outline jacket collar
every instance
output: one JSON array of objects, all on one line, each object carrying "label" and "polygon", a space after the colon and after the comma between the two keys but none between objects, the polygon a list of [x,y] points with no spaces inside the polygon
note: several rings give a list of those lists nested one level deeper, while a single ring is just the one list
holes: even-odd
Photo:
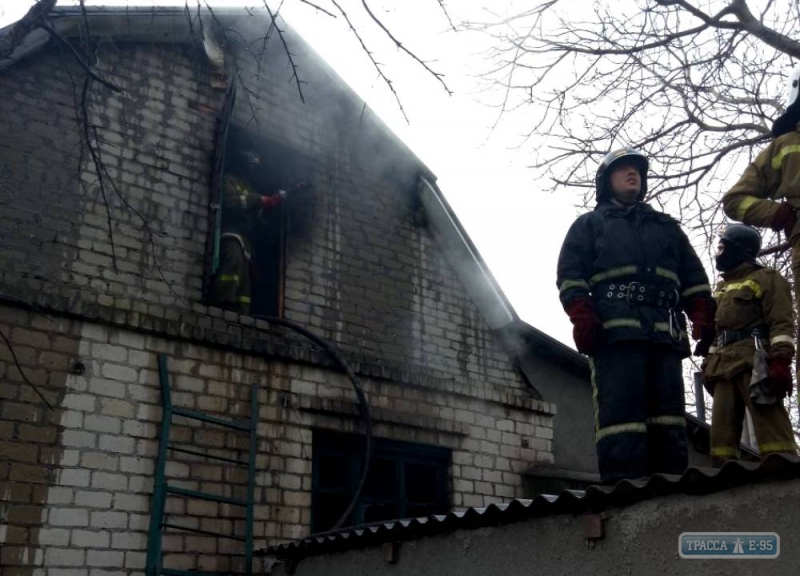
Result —
[{"label": "jacket collar", "polygon": [[774,122],[771,131],[773,138],[776,138],[798,129],[800,125],[800,98],[787,107],[787,108],[782,115],[777,118]]},{"label": "jacket collar", "polygon": [[761,266],[747,262],[743,262],[732,269],[721,273],[723,280],[727,282],[744,278],[761,268]]},{"label": "jacket collar", "polygon": [[594,210],[605,213],[612,212],[626,214],[634,212],[651,213],[657,213],[650,205],[643,202],[637,202],[629,206],[619,206],[609,201],[604,201],[599,203],[595,206]]}]

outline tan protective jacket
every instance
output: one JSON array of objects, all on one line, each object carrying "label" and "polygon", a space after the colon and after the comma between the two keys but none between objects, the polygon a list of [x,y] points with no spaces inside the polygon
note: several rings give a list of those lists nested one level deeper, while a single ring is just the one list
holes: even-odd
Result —
[{"label": "tan protective jacket", "polygon": [[[791,288],[787,280],[775,269],[744,263],[723,274],[723,281],[718,285],[714,295],[717,300],[718,308],[715,319],[718,336],[722,331],[746,331],[759,326],[766,326],[770,349],[794,355],[794,317]],[[755,345],[753,338],[747,338],[721,347],[712,346],[704,373],[708,381],[728,379],[745,370],[752,370]]]},{"label": "tan protective jacket", "polygon": [[785,200],[800,209],[800,123],[795,130],[773,140],[747,168],[737,183],[722,198],[724,212],[729,218],[757,227],[770,227],[781,201]]}]

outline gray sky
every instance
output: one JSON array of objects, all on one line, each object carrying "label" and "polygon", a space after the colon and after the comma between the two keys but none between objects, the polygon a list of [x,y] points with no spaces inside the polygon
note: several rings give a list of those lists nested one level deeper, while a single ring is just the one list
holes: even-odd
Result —
[{"label": "gray sky", "polygon": [[[286,0],[280,13],[439,177],[438,183],[519,315],[527,322],[572,347],[571,326],[560,305],[555,284],[555,268],[561,241],[579,211],[574,206],[581,200],[579,191],[564,189],[555,194],[542,192],[527,164],[532,160],[515,148],[521,142],[517,126],[503,122],[491,133],[497,111],[483,103],[497,95],[485,92],[476,76],[486,66],[484,41],[479,35],[451,32],[436,0],[383,0],[372,3],[378,15],[404,43],[435,70],[446,74],[446,80],[454,95],[448,96],[439,84],[416,63],[396,49],[383,35],[364,26],[362,33],[396,87],[411,124],[405,122],[390,91],[380,79],[341,17],[335,20],[295,0]],[[502,3],[485,0],[459,0],[448,3],[454,16],[480,18],[484,4],[498,10]],[[0,26],[19,18],[31,4],[30,0],[0,0]],[[87,5],[184,5],[184,0],[143,1],[86,1]],[[242,6],[242,1],[210,0],[211,5]],[[252,1],[243,4],[259,8],[264,3]],[[73,0],[59,0],[59,4],[74,5]]]}]

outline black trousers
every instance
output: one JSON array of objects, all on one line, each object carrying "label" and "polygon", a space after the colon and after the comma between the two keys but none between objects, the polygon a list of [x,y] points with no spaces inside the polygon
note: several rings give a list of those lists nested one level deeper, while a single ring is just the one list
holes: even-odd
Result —
[{"label": "black trousers", "polygon": [[656,345],[646,341],[625,341],[602,346],[592,360],[592,379],[596,424],[596,445],[600,476],[605,484],[625,478],[635,478],[657,473],[682,474],[688,463],[686,435],[684,392],[681,354],[668,345]]}]

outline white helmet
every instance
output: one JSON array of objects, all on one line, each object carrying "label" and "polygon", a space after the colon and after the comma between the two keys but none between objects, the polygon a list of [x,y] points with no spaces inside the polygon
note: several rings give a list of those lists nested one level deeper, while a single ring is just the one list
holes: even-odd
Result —
[{"label": "white helmet", "polygon": [[787,108],[796,102],[798,97],[798,93],[800,93],[800,63],[793,70],[788,78],[787,87],[787,97],[786,104]]}]

